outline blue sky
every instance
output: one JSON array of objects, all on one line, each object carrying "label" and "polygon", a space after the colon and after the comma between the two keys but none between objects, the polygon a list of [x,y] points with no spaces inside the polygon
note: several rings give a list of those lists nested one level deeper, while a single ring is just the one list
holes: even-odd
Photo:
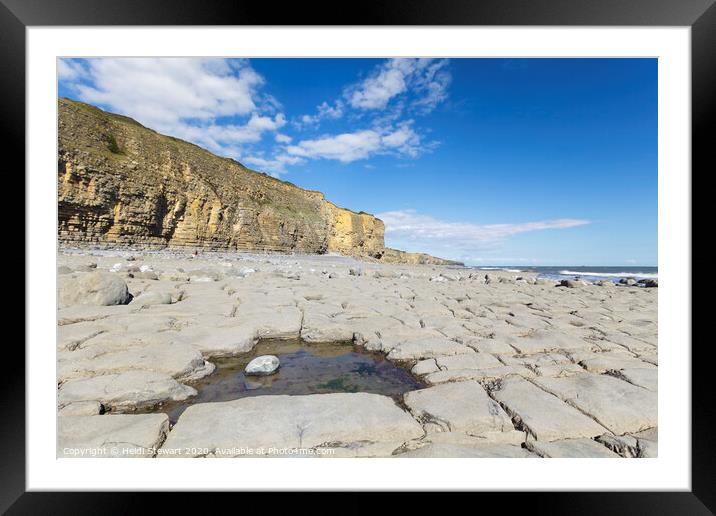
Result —
[{"label": "blue sky", "polygon": [[67,59],[58,61],[59,94],[126,115],[160,132],[179,137],[306,188],[319,190],[338,205],[379,215],[386,224],[386,245],[406,250],[419,251],[480,265],[657,265],[657,59],[97,59]]}]

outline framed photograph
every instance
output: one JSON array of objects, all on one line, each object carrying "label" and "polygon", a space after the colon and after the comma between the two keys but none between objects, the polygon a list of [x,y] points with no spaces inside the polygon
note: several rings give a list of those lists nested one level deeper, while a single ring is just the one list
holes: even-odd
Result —
[{"label": "framed photograph", "polygon": [[4,141],[26,172],[26,346],[12,357],[2,425],[6,443],[0,507],[12,513],[128,512],[141,503],[125,491],[539,491],[559,514],[619,512],[710,514],[715,505],[708,346],[692,346],[692,170],[706,169],[712,145],[716,35],[716,8],[711,0],[598,4],[586,1],[374,3],[340,13],[315,5],[285,8],[160,1],[98,5],[90,1],[32,2],[0,0]]}]

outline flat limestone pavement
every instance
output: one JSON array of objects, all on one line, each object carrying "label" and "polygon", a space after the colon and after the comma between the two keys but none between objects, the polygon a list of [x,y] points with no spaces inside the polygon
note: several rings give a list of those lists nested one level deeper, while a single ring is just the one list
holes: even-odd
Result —
[{"label": "flat limestone pavement", "polygon": [[496,402],[491,399],[480,384],[474,381],[450,383],[407,393],[404,398],[406,404],[414,415],[420,420],[425,422],[426,428],[433,431],[461,431],[476,434],[495,432],[505,432],[515,430],[509,417]]},{"label": "flat limestone pavement", "polygon": [[619,458],[620,456],[612,451],[608,448],[595,440],[582,438],[584,439],[568,439],[550,442],[536,441],[527,441],[526,448],[545,458]]},{"label": "flat limestone pavement", "polygon": [[519,422],[533,438],[542,441],[551,441],[568,438],[593,437],[601,435],[606,429],[589,417],[526,380],[519,377],[515,376],[504,379],[499,388],[492,391],[493,397],[501,403],[512,416],[516,418]]},{"label": "flat limestone pavement", "polygon": [[83,401],[100,401],[105,407],[121,408],[126,407],[130,408],[160,402],[166,400],[183,400],[196,394],[196,389],[179,383],[168,375],[146,371],[129,371],[125,373],[101,375],[89,378],[80,378],[67,381],[61,386],[58,397],[60,405]]},{"label": "flat limestone pavement", "polygon": [[[393,265],[331,255],[290,255],[182,250],[62,249],[58,256],[60,302],[57,310],[58,409],[64,418],[85,417],[88,432],[76,434],[90,445],[103,436],[111,443],[115,430],[105,419],[140,409],[162,413],[162,403],[194,399],[198,380],[213,373],[216,359],[250,352],[261,339],[302,339],[315,343],[339,341],[380,352],[424,381],[426,388],[406,394],[398,404],[389,398],[361,393],[281,397],[265,396],[190,406],[167,435],[167,443],[197,440],[208,456],[231,456],[231,443],[279,447],[275,456],[295,456],[297,447],[338,456],[606,456],[645,457],[657,454],[658,343],[657,326],[657,288],[580,282],[568,289],[528,272],[488,271],[433,265]],[[303,414],[311,420],[310,426],[297,428]],[[244,430],[229,422],[241,420]]]},{"label": "flat limestone pavement", "polygon": [[591,375],[584,372],[568,378],[539,378],[534,381],[549,391],[554,393],[566,402],[592,417],[614,433],[619,435],[629,432],[637,432],[657,426],[657,397],[654,392],[607,375]]},{"label": "flat limestone pavement", "polygon": [[154,414],[132,415],[125,414],[119,415],[63,416],[58,418],[58,457],[109,458],[142,458],[153,457],[169,430],[169,420],[165,414]]},{"label": "flat limestone pavement", "polygon": [[526,449],[519,446],[504,444],[483,444],[472,446],[462,446],[450,444],[437,443],[437,444],[432,443],[423,447],[397,454],[395,458],[443,458],[447,457],[454,458],[533,458],[537,456]]},{"label": "flat limestone pavement", "polygon": [[351,449],[358,456],[362,448],[372,445],[381,444],[389,454],[405,442],[423,436],[422,427],[388,397],[366,393],[336,393],[299,396],[263,396],[218,403],[200,404],[189,407],[180,417],[164,445],[160,456],[202,456],[229,457],[247,455],[268,455],[282,453],[291,454],[286,450],[325,449]]}]

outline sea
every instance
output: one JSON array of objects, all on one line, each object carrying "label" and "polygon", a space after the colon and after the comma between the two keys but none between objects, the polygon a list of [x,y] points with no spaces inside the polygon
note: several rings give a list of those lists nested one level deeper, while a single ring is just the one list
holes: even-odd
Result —
[{"label": "sea", "polygon": [[644,279],[658,279],[658,267],[632,266],[536,266],[532,267],[524,266],[479,266],[474,268],[480,270],[499,270],[517,273],[520,272],[527,272],[538,273],[538,277],[552,280],[571,279],[578,278],[590,281],[605,280],[610,280],[617,282],[623,278],[633,278],[637,280]]}]

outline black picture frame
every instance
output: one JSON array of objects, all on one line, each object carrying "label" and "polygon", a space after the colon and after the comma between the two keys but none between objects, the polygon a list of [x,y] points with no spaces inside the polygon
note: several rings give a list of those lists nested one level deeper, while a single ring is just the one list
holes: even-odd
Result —
[{"label": "black picture frame", "polygon": [[[713,169],[712,154],[716,97],[716,0],[493,0],[477,2],[468,0],[366,1],[358,5],[316,2],[309,4],[302,2],[276,4],[243,1],[217,2],[193,0],[119,0],[112,2],[88,0],[0,0],[0,83],[3,120],[0,126],[4,155],[17,158],[13,175],[24,169],[25,115],[25,29],[30,26],[135,25],[414,25],[690,26],[692,36],[692,180],[698,174],[703,177]],[[528,496],[508,494],[510,509],[536,510],[543,508],[551,514],[712,514],[716,509],[716,439],[712,436],[714,425],[713,387],[711,381],[710,341],[703,341],[692,347],[692,413],[699,417],[692,417],[692,490],[687,492],[532,493]],[[25,352],[14,343],[6,342],[5,361],[14,365],[2,373],[2,416],[0,420],[0,441],[3,445],[0,472],[0,511],[16,514],[123,514],[146,508],[147,498],[159,495],[129,496],[125,493],[93,493],[25,492]],[[188,509],[206,502],[187,493],[171,493],[171,506]],[[693,269],[698,270],[699,263],[692,259]],[[422,497],[411,498],[422,505]],[[506,495],[484,493],[493,497]]]}]

